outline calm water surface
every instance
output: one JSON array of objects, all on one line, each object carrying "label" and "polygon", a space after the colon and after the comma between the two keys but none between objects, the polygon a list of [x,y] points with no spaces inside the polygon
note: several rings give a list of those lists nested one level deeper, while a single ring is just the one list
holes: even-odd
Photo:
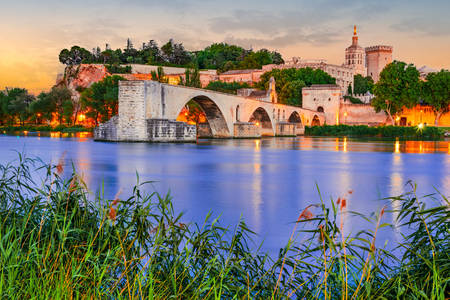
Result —
[{"label": "calm water surface", "polygon": [[[73,163],[83,176],[91,191],[96,192],[104,183],[106,196],[112,198],[122,188],[124,197],[129,195],[131,188],[136,182],[136,171],[140,174],[141,181],[150,180],[158,181],[147,188],[151,191],[155,190],[165,195],[169,190],[173,197],[176,210],[185,212],[186,221],[202,222],[206,214],[211,210],[215,216],[221,215],[222,223],[226,225],[236,225],[241,215],[250,227],[258,233],[257,241],[265,240],[264,249],[276,252],[288,239],[295,221],[303,208],[310,204],[319,202],[317,184],[325,201],[346,195],[349,190],[353,191],[347,202],[349,209],[369,214],[380,209],[385,203],[381,198],[398,195],[408,190],[406,184],[410,179],[418,184],[418,193],[422,195],[433,192],[437,189],[446,196],[450,196],[450,142],[394,141],[372,141],[359,139],[302,137],[294,138],[270,138],[258,140],[202,140],[196,144],[96,143],[84,133],[72,138],[59,138],[58,133],[48,137],[29,136],[16,136],[0,135],[0,164],[17,158],[15,151],[24,152],[29,156],[38,156],[47,162],[57,162],[63,152],[67,151],[66,160]],[[354,232],[369,225],[350,217],[346,222],[346,232]],[[386,232],[381,237],[382,242],[398,238],[395,234]]]}]

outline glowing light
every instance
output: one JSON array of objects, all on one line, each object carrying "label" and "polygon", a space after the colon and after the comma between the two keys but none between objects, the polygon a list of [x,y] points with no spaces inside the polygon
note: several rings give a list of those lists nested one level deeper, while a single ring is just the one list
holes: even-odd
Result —
[{"label": "glowing light", "polygon": [[344,112],[344,116],[347,117],[348,113],[346,112]]},{"label": "glowing light", "polygon": [[398,139],[395,141],[395,153],[400,153],[400,143]]},{"label": "glowing light", "polygon": [[419,123],[418,126],[419,129],[423,129],[424,128],[424,124],[423,123]]},{"label": "glowing light", "polygon": [[254,124],[257,126],[260,126],[260,123],[258,121]]},{"label": "glowing light", "polygon": [[398,115],[395,120],[396,121],[398,122],[400,119],[400,117]]},{"label": "glowing light", "polygon": [[80,114],[78,117],[78,121],[83,122],[86,118],[87,117],[83,114]]},{"label": "glowing light", "polygon": [[343,151],[346,152],[347,152],[347,137],[344,137],[343,146]]},{"label": "glowing light", "polygon": [[37,113],[37,117],[41,117],[41,113]]}]

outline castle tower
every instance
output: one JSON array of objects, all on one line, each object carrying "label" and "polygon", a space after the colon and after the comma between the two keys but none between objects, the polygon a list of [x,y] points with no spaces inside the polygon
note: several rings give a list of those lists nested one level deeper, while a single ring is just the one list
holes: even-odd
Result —
[{"label": "castle tower", "polygon": [[392,62],[392,57],[393,47],[391,46],[377,45],[379,46],[373,46],[365,48],[367,67],[367,76],[371,76],[375,83],[379,80],[379,75],[383,69],[386,65]]},{"label": "castle tower", "polygon": [[364,48],[358,45],[358,39],[357,30],[355,24],[352,40],[352,45],[345,49],[345,61],[344,65],[350,67],[354,69],[354,74],[359,74],[365,77],[367,72],[365,65],[366,65],[365,60],[366,56],[365,53]]}]

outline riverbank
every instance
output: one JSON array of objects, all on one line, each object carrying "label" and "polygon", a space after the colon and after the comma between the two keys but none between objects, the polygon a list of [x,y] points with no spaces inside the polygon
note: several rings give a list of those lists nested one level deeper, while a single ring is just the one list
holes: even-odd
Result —
[{"label": "riverbank", "polygon": [[65,133],[86,132],[90,132],[94,131],[92,127],[85,127],[81,125],[76,125],[72,126],[62,125],[53,126],[47,125],[32,125],[16,126],[10,125],[12,126],[0,126],[0,132],[8,132],[6,133],[13,132],[58,132]]},{"label": "riverbank", "polygon": [[416,127],[385,126],[370,127],[366,125],[324,125],[322,126],[305,126],[305,136],[332,136],[341,137],[345,136],[352,137],[367,137],[388,138],[411,139],[434,140],[438,140],[444,138],[446,130],[438,127],[426,126],[422,128]]},{"label": "riverbank", "polygon": [[[65,170],[63,156],[56,166],[44,166],[38,161],[21,157],[15,163],[0,166],[0,265],[1,271],[0,290],[3,297],[32,298],[59,298],[68,296],[78,298],[113,298],[196,299],[200,298],[279,299],[294,297],[298,299],[355,297],[360,298],[401,298],[410,295],[427,295],[431,298],[444,298],[450,273],[449,200],[438,194],[431,210],[423,206],[424,199],[417,199],[413,186],[411,192],[391,199],[396,202],[396,211],[383,209],[367,219],[372,225],[372,231],[354,232],[350,237],[342,232],[350,209],[345,198],[323,202],[320,197],[312,204],[302,210],[294,223],[291,238],[282,245],[278,256],[273,258],[251,243],[254,235],[242,220],[235,228],[206,216],[204,222],[199,224],[184,223],[183,214],[176,214],[171,197],[147,192],[146,183],[138,183],[131,195],[118,195],[108,200],[97,194],[94,201],[88,201],[88,192],[82,178],[73,170]],[[400,247],[394,254],[394,239],[388,250],[376,246],[377,232],[391,228],[397,230],[409,228]],[[43,166],[46,171],[43,182],[33,183],[31,174]],[[387,224],[388,214],[396,216],[393,224]]]}]

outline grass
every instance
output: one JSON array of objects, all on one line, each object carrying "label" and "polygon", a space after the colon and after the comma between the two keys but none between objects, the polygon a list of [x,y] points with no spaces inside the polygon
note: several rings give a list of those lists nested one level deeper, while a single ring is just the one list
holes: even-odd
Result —
[{"label": "grass", "polygon": [[384,126],[370,127],[366,125],[325,125],[321,126],[305,126],[305,135],[312,136],[339,136],[362,137],[400,138],[401,139],[417,139],[438,140],[443,138],[444,134],[444,130],[437,127],[427,126],[421,129],[417,127]]},{"label": "grass", "polygon": [[[281,249],[278,256],[273,258],[252,245],[252,232],[243,221],[233,228],[222,227],[219,220],[207,215],[203,223],[185,224],[182,214],[175,214],[170,196],[144,192],[147,182],[138,182],[128,197],[123,197],[119,191],[113,199],[106,199],[99,193],[92,202],[88,200],[88,191],[81,177],[73,171],[64,176],[64,158],[55,167],[20,155],[18,161],[0,166],[0,294],[2,298],[75,299],[107,298],[112,299],[325,299],[444,299],[448,297],[450,274],[449,200],[438,193],[419,200],[412,185],[412,192],[390,199],[397,202],[396,219],[394,224],[386,223],[386,208],[369,217],[350,212],[345,197],[326,203],[319,197],[318,202],[305,208],[294,223],[291,237]],[[377,232],[385,227],[408,228],[397,248],[398,254],[376,246]],[[372,230],[361,231],[348,236],[343,234],[344,214],[351,214],[365,219],[372,224]],[[427,208],[424,203],[435,197],[435,205]],[[37,169],[41,176],[35,181]]]},{"label": "grass", "polygon": [[60,132],[64,133],[83,132],[89,132],[93,130],[93,128],[87,127],[80,125],[69,126],[65,125],[58,125],[53,127],[48,125],[28,125],[20,126],[8,125],[6,126],[0,126],[0,131],[13,132],[33,131],[33,132],[37,131],[44,132]]}]

